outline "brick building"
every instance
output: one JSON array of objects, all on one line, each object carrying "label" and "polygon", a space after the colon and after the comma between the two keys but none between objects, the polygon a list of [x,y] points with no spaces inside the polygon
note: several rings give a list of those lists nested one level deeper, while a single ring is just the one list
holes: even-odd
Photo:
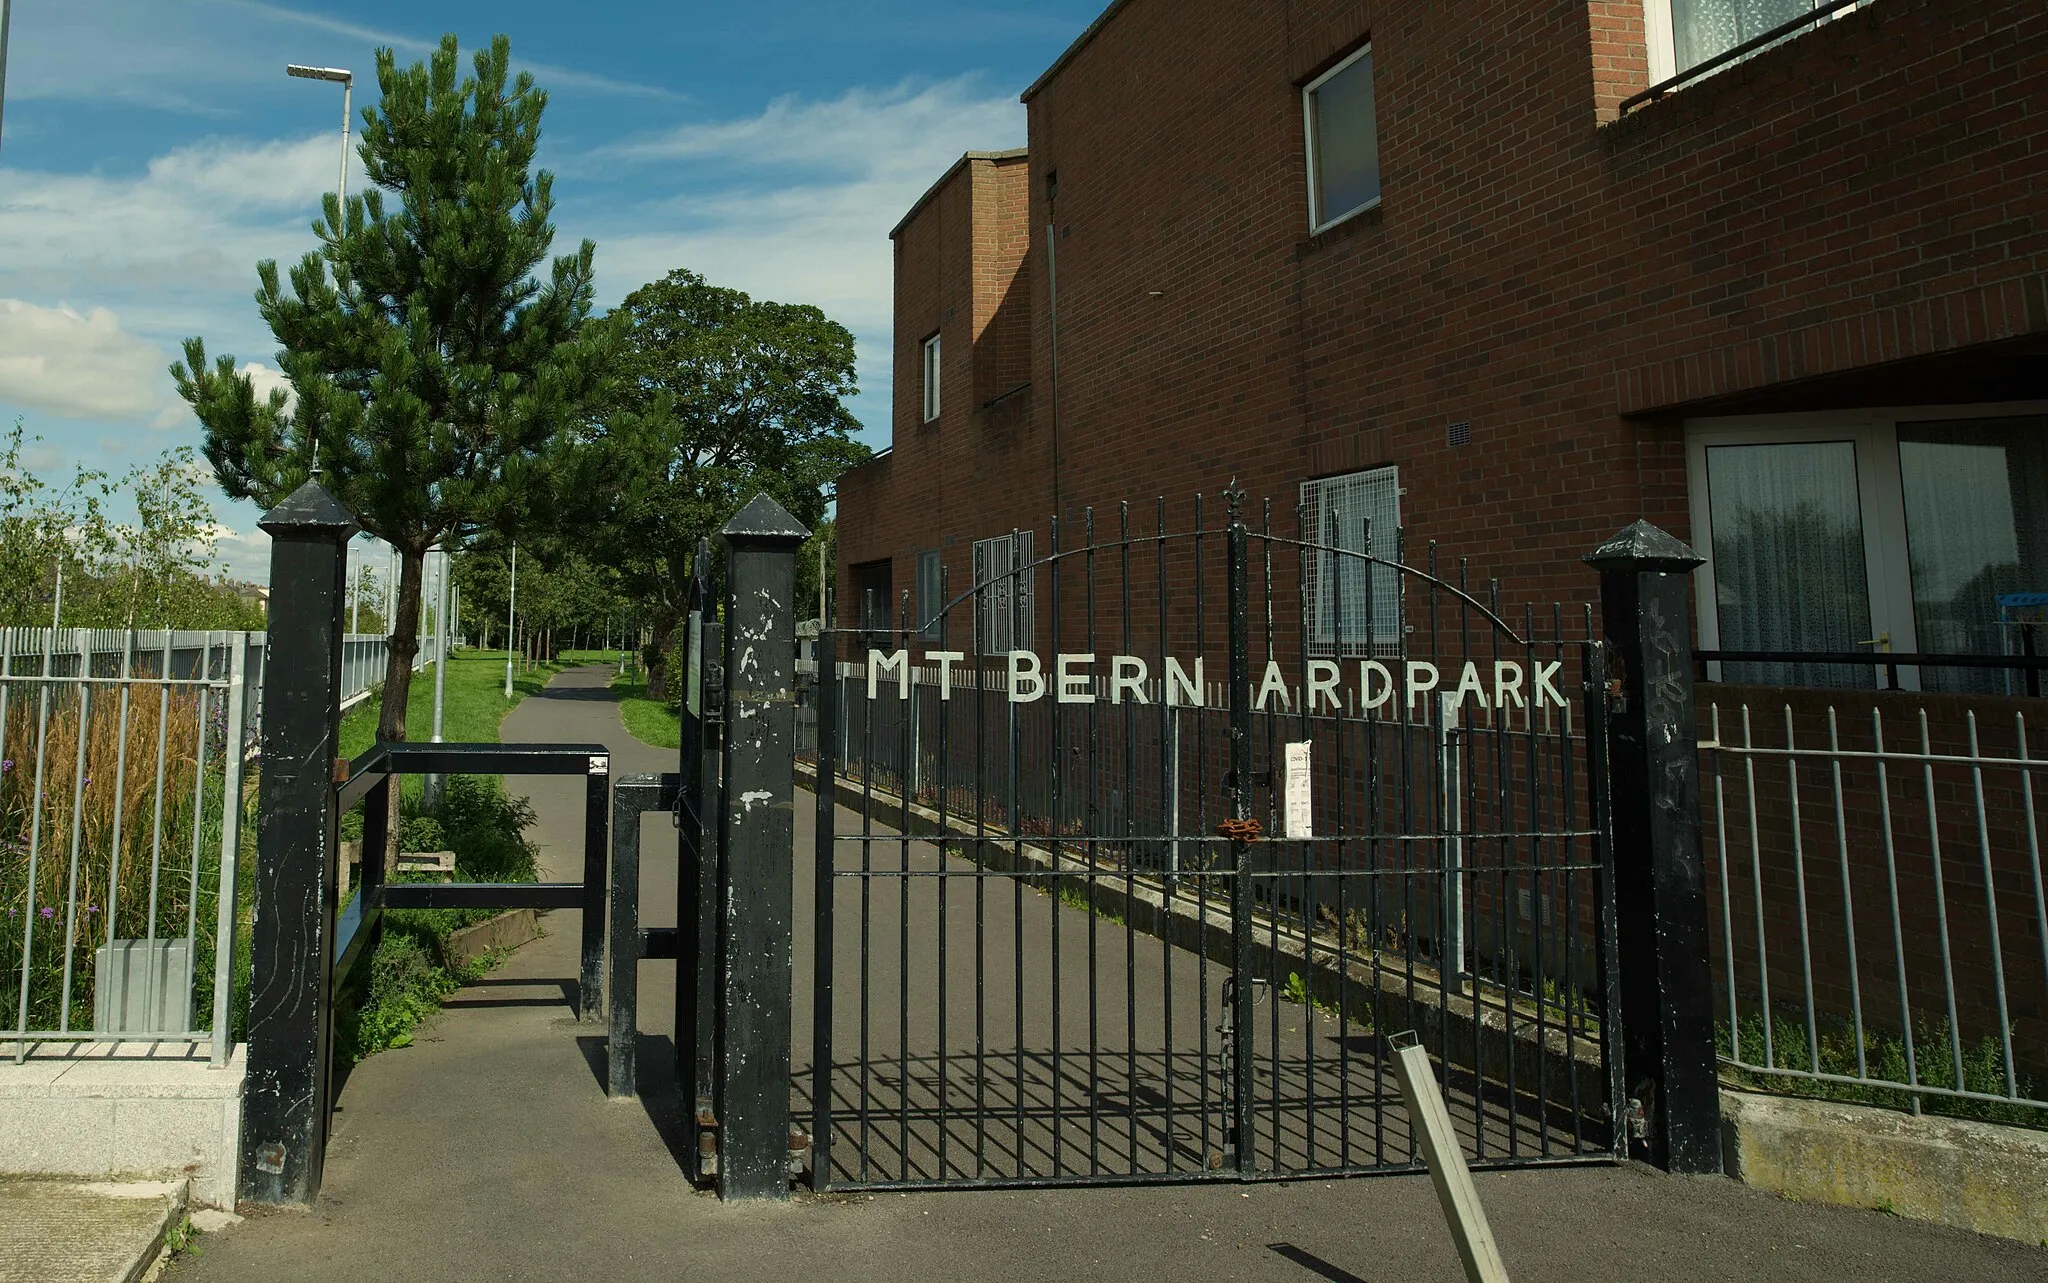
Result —
[{"label": "brick building", "polygon": [[[1882,636],[1897,650],[1996,650],[1999,594],[2048,586],[2048,13],[2029,0],[1865,0],[1720,67],[1696,65],[1756,33],[1733,0],[1497,0],[1493,2],[1116,0],[1028,90],[1028,148],[962,157],[896,227],[894,447],[840,481],[839,614],[907,593],[925,614],[943,564],[955,595],[976,575],[976,542],[1131,500],[1147,530],[1156,494],[1184,527],[1189,496],[1238,481],[1292,524],[1297,501],[1356,540],[1366,518],[1499,578],[1509,605],[1591,596],[1581,554],[1628,521],[1647,516],[1715,559],[1701,573],[1701,642],[1730,649],[1847,650]],[[1774,664],[1753,678],[1867,684],[1871,675]],[[1659,76],[1705,70],[1644,102],[1625,103]]]}]

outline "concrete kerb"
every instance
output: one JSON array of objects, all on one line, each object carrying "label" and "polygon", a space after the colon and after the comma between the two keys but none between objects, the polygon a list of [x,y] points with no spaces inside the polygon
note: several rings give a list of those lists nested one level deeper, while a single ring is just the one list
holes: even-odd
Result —
[{"label": "concrete kerb", "polygon": [[2048,1134],[1966,1120],[1910,1115],[1893,1110],[1831,1102],[1761,1095],[1724,1089],[1721,1093],[1723,1148],[1728,1174],[1744,1183],[1798,1200],[1872,1209],[2035,1244],[2048,1244]]},{"label": "concrete kerb", "polygon": [[467,963],[492,951],[516,949],[538,938],[541,934],[537,911],[529,907],[507,911],[487,920],[450,933],[445,948],[445,961],[452,966]]},{"label": "concrete kerb", "polygon": [[182,1223],[187,1213],[187,1187],[183,1180],[86,1181],[0,1176],[0,1283],[137,1283],[155,1277],[174,1229]]},{"label": "concrete kerb", "polygon": [[[1572,1083],[1582,1117],[1606,1128],[1599,1042],[1570,1036],[1548,1020],[1539,1032],[1533,1011],[1515,1010],[1512,1036],[1475,1037],[1474,1000],[1463,992],[1444,993],[1436,970],[1397,959],[1374,968],[1375,954],[1362,948],[1340,967],[1333,941],[1319,939],[1313,960],[1299,940],[1280,935],[1261,914],[1253,927],[1252,974],[1301,974],[1308,997],[1354,1014],[1373,1011],[1374,999],[1407,1001],[1413,975],[1415,1031],[1432,1054],[1504,1087],[1511,1075],[1522,1093],[1538,1082]],[[1014,871],[1019,857],[1029,869],[1025,880],[1056,895],[1064,889],[1084,893],[1092,880],[1097,911],[1120,916],[1141,932],[1224,964],[1232,957],[1231,921],[1227,907],[1202,907],[1182,896],[1169,897],[1140,879],[1087,878],[1085,861],[1024,840],[993,847],[1010,862],[982,861],[990,867]],[[878,789],[866,793],[843,778],[835,784],[838,804],[857,810],[866,805],[902,824],[903,799]],[[1475,1017],[1481,1031],[1510,1033],[1508,1010],[1482,993]],[[907,814],[910,834],[931,839],[942,831],[937,811],[913,802]],[[801,761],[797,764],[797,786],[816,792],[816,767]],[[951,836],[974,837],[973,823],[949,816],[943,829]]]}]

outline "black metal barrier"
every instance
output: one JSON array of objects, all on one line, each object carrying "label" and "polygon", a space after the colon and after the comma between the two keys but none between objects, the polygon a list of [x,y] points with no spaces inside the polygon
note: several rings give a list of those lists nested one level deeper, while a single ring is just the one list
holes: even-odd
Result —
[{"label": "black metal barrier", "polygon": [[[640,868],[640,816],[652,811],[673,812],[677,803],[679,775],[636,774],[621,777],[613,788],[609,973],[606,988],[609,1009],[608,1066],[608,1094],[615,1099],[637,1096],[637,963],[643,959],[677,959],[681,953],[678,928],[641,928],[638,923]],[[678,1059],[683,1058],[679,1037]]]},{"label": "black metal barrier", "polygon": [[[597,1014],[603,984],[610,791],[609,749],[597,744],[381,743],[348,764],[346,778],[336,784],[335,814],[365,802],[360,888],[336,922],[331,992],[338,993],[357,963],[375,946],[382,912],[387,909],[582,908],[578,1019],[591,1019]],[[388,838],[390,790],[395,777],[424,774],[585,775],[584,874],[579,882],[493,883],[385,883],[383,854]]]}]

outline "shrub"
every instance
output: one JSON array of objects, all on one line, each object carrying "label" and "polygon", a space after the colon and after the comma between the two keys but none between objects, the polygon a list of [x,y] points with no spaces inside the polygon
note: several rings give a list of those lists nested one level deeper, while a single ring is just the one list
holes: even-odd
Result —
[{"label": "shrub", "polygon": [[400,824],[400,850],[408,852],[427,852],[447,850],[445,832],[440,822],[431,816],[421,815],[409,815],[403,817]]}]

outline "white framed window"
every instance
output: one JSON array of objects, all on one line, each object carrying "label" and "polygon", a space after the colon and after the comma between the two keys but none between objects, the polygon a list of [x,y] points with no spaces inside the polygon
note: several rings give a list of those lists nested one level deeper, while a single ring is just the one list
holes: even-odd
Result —
[{"label": "white framed window", "polygon": [[916,566],[918,601],[918,623],[921,636],[928,640],[936,640],[939,636],[939,614],[944,605],[941,551],[936,548],[918,551]]},{"label": "white framed window", "polygon": [[1380,202],[1380,192],[1372,50],[1368,43],[1307,84],[1302,91],[1305,128],[1310,230],[1317,233]]},{"label": "white framed window", "polygon": [[[1828,0],[1643,0],[1651,84],[1657,84],[1824,5]],[[1863,5],[1850,4],[1815,21],[1815,25],[1847,15]],[[1786,34],[1788,38],[1811,28],[1802,26]]]},{"label": "white framed window", "polygon": [[1027,530],[976,541],[973,547],[974,563],[976,647],[982,655],[1004,655],[1015,649],[1028,649],[1033,635],[1036,571],[1029,568],[1033,561],[1033,532]]},{"label": "white framed window", "polygon": [[[1687,425],[1687,450],[1694,546],[1707,560],[1697,574],[1702,648],[1725,651],[2004,654],[2018,651],[2017,617],[2005,600],[2018,593],[2048,591],[2048,404],[1912,408],[1862,412],[1696,420]],[[1786,661],[1716,664],[1711,679],[1785,685],[1871,687],[1880,682],[1875,667]],[[1900,669],[1900,686],[1912,689],[1991,693],[2008,691],[2019,679],[2002,670],[1927,667]]]},{"label": "white framed window", "polygon": [[941,339],[940,334],[934,333],[925,340],[922,347],[923,422],[929,423],[937,419],[940,413]]},{"label": "white framed window", "polygon": [[1392,562],[1398,561],[1400,518],[1398,468],[1390,466],[1303,482],[1301,488],[1305,605],[1309,626],[1309,653],[1320,656],[1394,655],[1402,652],[1401,577],[1397,570],[1342,553],[1363,553]]}]

